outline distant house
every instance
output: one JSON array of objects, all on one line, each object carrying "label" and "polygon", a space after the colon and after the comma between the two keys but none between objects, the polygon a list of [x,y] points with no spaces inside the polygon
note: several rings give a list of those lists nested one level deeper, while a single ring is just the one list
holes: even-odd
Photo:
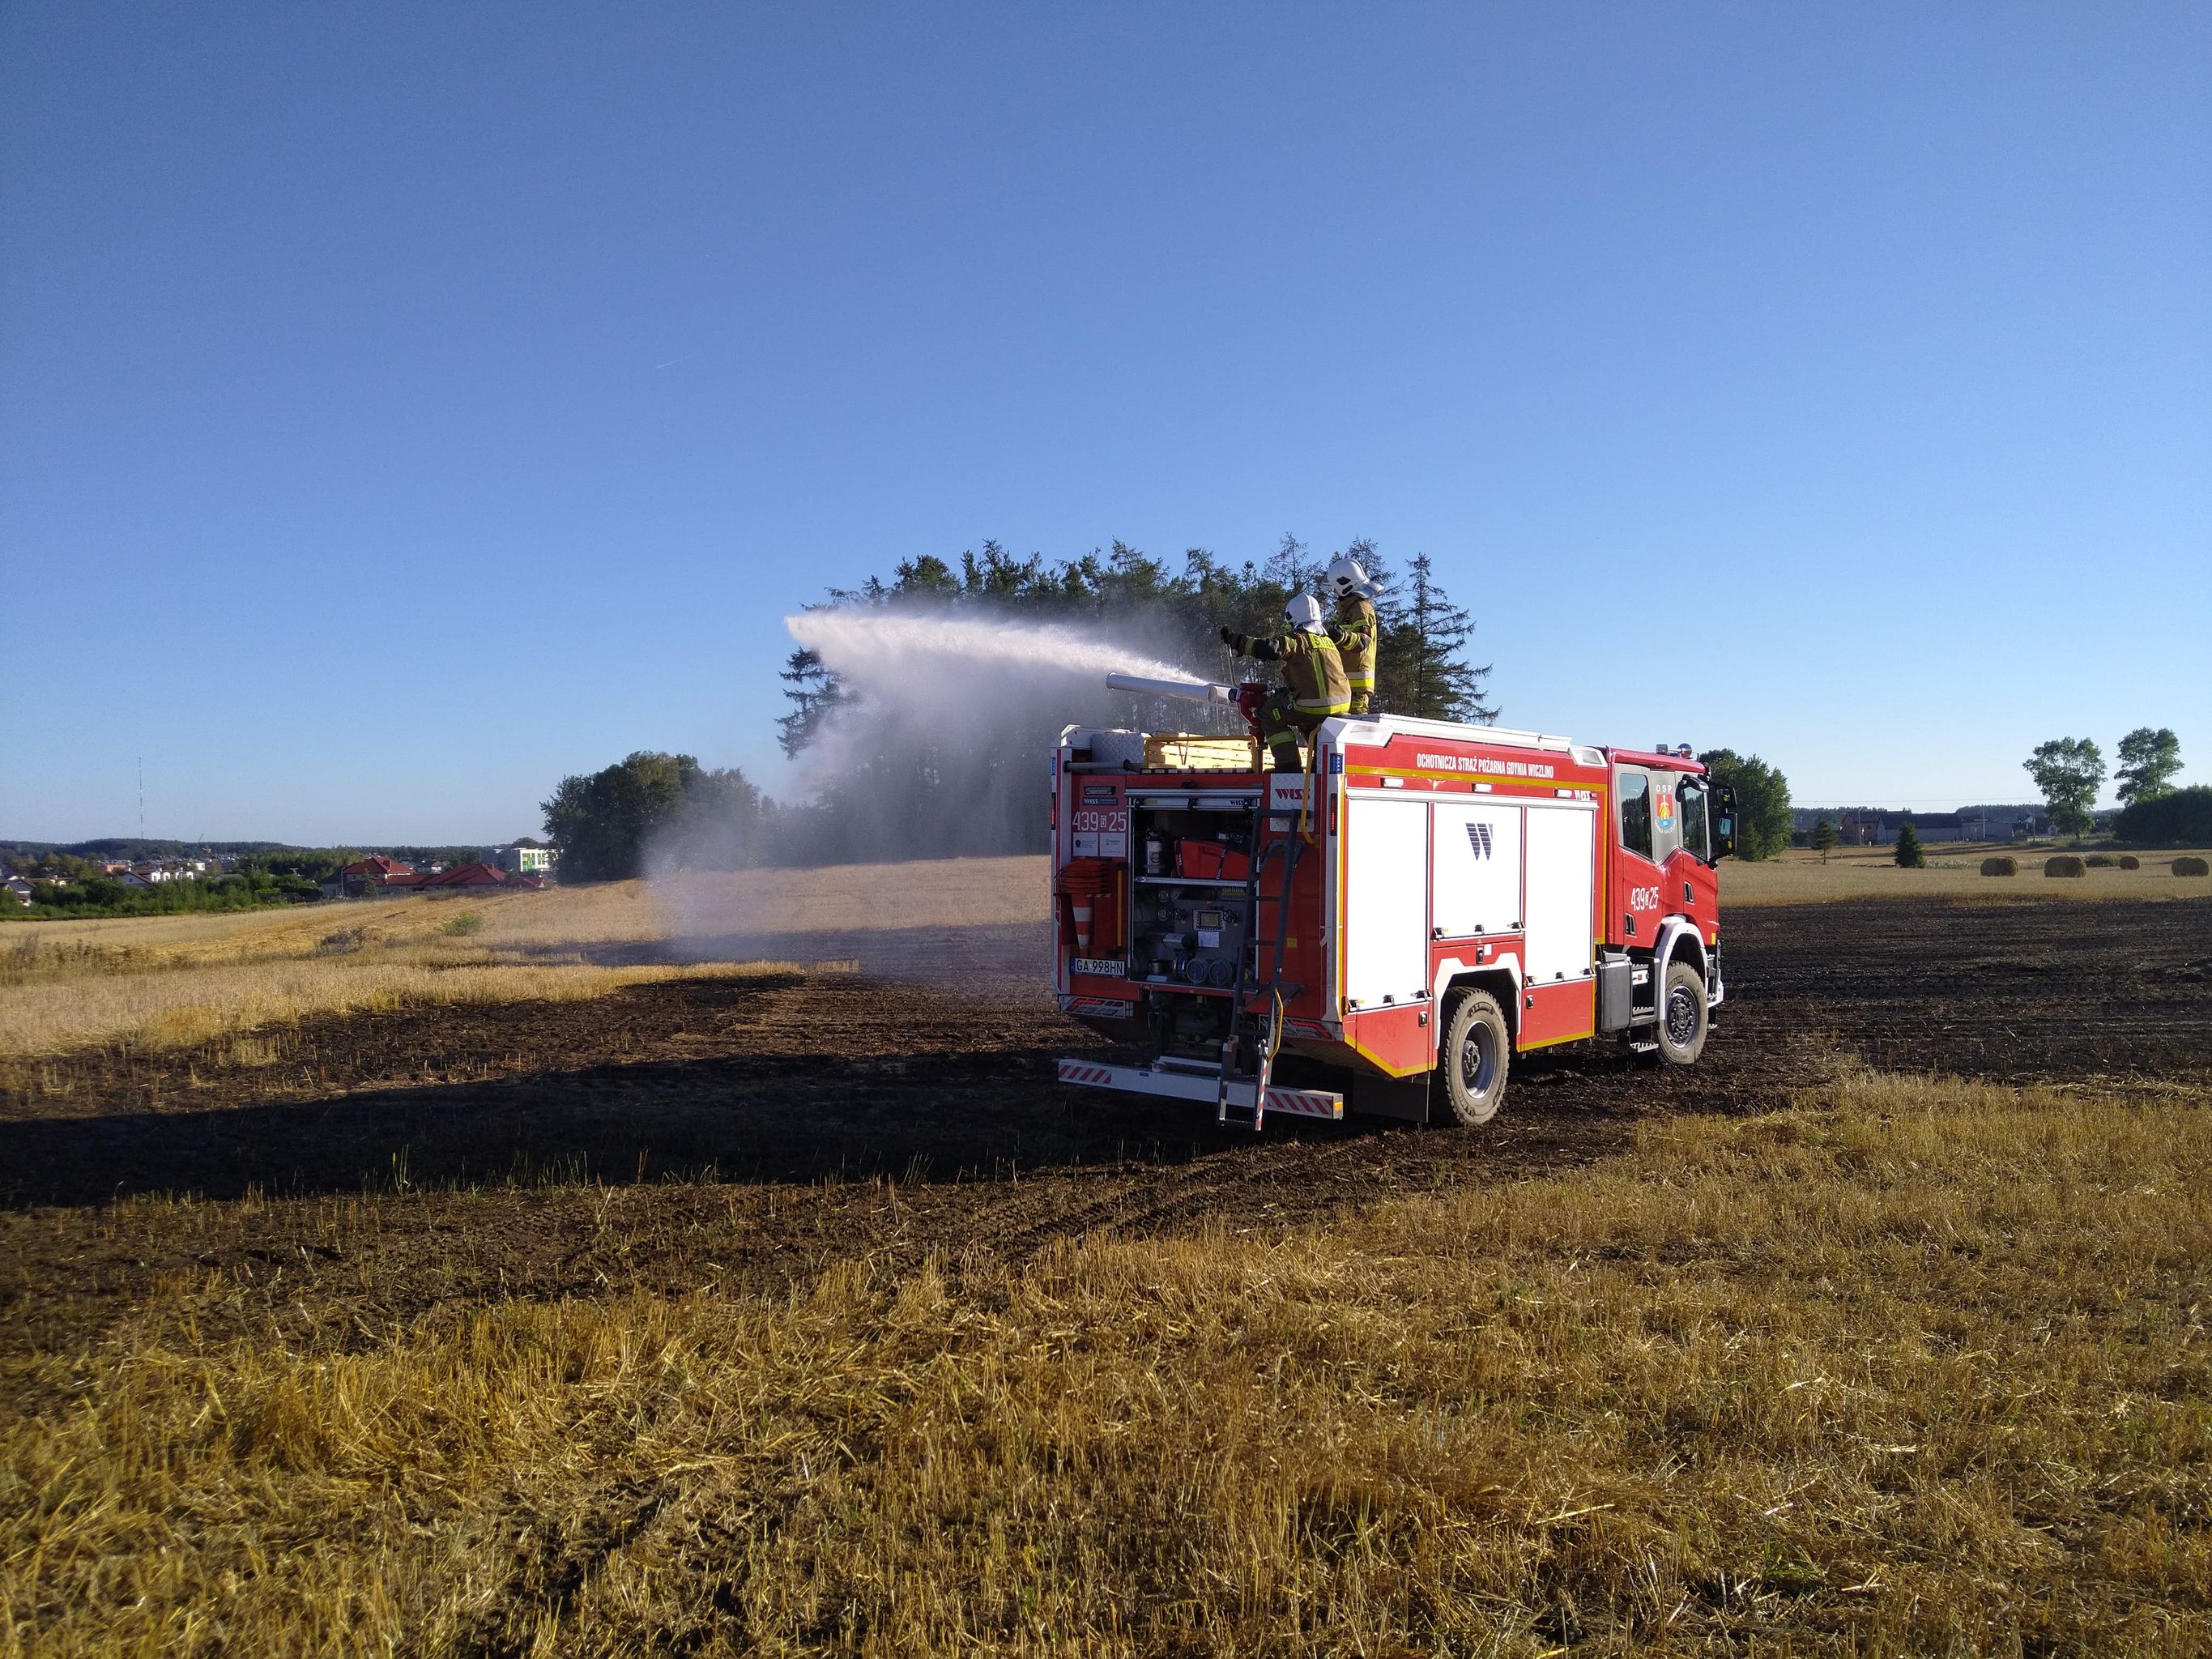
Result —
[{"label": "distant house", "polygon": [[115,881],[126,889],[150,890],[155,884],[127,866],[118,868],[111,866],[108,872]]},{"label": "distant house", "polygon": [[375,855],[343,866],[321,884],[325,897],[332,899],[371,896],[390,889],[407,890],[420,884],[421,879],[410,866],[387,856]]},{"label": "distant house", "polygon": [[1980,816],[1957,813],[1844,812],[1838,825],[1839,845],[1890,846],[1898,841],[1903,823],[1909,817],[1919,840],[1923,842],[1979,842],[1989,838],[1992,831],[1989,820]]},{"label": "distant house", "polygon": [[33,884],[20,876],[10,876],[0,884],[0,888],[19,902],[27,906],[33,902]]},{"label": "distant house", "polygon": [[418,884],[423,890],[460,888],[500,887],[507,884],[508,878],[505,873],[489,863],[478,861],[456,866],[422,878]]},{"label": "distant house", "polygon": [[1838,843],[1846,846],[1870,846],[1894,841],[1896,837],[1895,816],[1885,813],[1847,811],[1838,820]]},{"label": "distant house", "polygon": [[[1923,842],[1978,841],[1986,838],[1986,820],[1968,818],[1958,813],[1913,815],[1911,819],[1917,836]],[[1893,835],[1888,839],[1893,842],[1897,838]]]},{"label": "distant house", "polygon": [[544,874],[551,869],[551,853],[548,848],[518,846],[500,848],[495,854],[495,861],[499,868],[512,874]]}]

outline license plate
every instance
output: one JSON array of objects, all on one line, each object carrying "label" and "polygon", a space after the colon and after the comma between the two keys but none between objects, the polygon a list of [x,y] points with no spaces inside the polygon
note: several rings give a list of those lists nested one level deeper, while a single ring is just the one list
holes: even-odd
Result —
[{"label": "license plate", "polygon": [[1079,975],[1120,978],[1126,977],[1127,970],[1126,963],[1118,959],[1100,959],[1076,957],[1071,960],[1072,973]]}]

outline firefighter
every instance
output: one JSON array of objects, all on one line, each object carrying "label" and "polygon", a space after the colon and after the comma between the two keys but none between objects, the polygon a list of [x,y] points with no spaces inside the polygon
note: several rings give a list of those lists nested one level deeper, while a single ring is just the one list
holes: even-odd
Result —
[{"label": "firefighter", "polygon": [[1310,738],[1324,720],[1348,712],[1350,693],[1343,661],[1326,628],[1320,600],[1309,593],[1294,596],[1285,607],[1285,632],[1267,638],[1240,635],[1225,627],[1219,631],[1222,641],[1238,655],[1281,663],[1285,684],[1270,692],[1261,711],[1262,738],[1271,750],[1274,770],[1301,771],[1300,738]]},{"label": "firefighter", "polygon": [[1361,716],[1370,711],[1379,656],[1379,627],[1376,611],[1371,599],[1372,584],[1358,561],[1347,556],[1339,556],[1330,565],[1326,576],[1336,606],[1328,633],[1341,655],[1349,686],[1349,714]]}]

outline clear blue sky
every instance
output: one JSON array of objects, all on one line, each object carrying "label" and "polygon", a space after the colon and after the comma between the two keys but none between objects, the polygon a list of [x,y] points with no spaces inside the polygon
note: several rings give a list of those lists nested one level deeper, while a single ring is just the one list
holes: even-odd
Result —
[{"label": "clear blue sky", "polygon": [[908,556],[1003,543],[1060,557],[1121,538],[1159,555],[1262,556],[1286,528],[1323,548],[1367,534],[1396,561],[1424,549],[1474,612],[1505,720],[1602,741],[1724,744],[1780,764],[1803,804],[2028,799],[2020,761],[2038,739],[2172,725],[2197,779],[2212,776],[2212,18],[2197,5],[777,6],[83,6],[13,0],[0,33],[0,836],[134,833],[142,754],[149,833],[322,842],[479,841],[532,830],[552,782],[645,746],[781,779],[772,735],[784,611]]}]

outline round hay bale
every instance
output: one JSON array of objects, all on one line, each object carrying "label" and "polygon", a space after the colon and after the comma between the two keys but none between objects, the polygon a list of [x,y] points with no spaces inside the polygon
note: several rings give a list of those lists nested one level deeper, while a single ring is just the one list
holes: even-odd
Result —
[{"label": "round hay bale", "polygon": [[2089,868],[2108,868],[2116,866],[2118,860],[2111,854],[2100,853],[2089,854],[2084,861]]},{"label": "round hay bale", "polygon": [[1986,857],[1981,863],[1980,872],[1986,877],[2011,877],[2018,874],[2018,860],[2008,855]]},{"label": "round hay bale", "polygon": [[2052,856],[2045,861],[2044,873],[2048,878],[2080,878],[2087,875],[2087,865],[2081,857],[2070,854]]},{"label": "round hay bale", "polygon": [[2212,866],[2209,866],[2206,859],[2192,855],[2178,857],[2172,862],[2172,872],[2177,876],[2192,876],[2202,877],[2212,872]]},{"label": "round hay bale", "polygon": [[2141,860],[2135,854],[2121,854],[2118,860],[2118,867],[2124,871],[2134,871],[2141,868]]}]

